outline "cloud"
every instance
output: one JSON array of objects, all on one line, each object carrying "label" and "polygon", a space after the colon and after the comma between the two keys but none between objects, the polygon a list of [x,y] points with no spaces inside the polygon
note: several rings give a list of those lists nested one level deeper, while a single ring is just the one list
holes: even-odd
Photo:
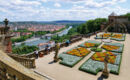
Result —
[{"label": "cloud", "polygon": [[43,2],[48,2],[48,0],[40,0]]},{"label": "cloud", "polygon": [[54,6],[57,7],[61,7],[61,4],[57,3],[55,3]]},{"label": "cloud", "polygon": [[[119,16],[121,14],[124,14],[130,11],[130,9],[119,7],[121,6],[117,4],[120,3],[124,3],[127,1],[125,0],[91,0],[14,0],[16,1],[10,0],[0,0],[0,13],[1,17],[0,20],[3,21],[6,17],[11,21],[41,21],[64,20],[87,20],[102,17],[107,17],[110,13],[114,11],[116,13],[118,12]],[[45,4],[47,5],[45,6],[44,4]],[[69,6],[69,7],[67,6],[68,4]],[[45,3],[43,2],[47,2]],[[66,8],[67,7],[69,8]]]}]

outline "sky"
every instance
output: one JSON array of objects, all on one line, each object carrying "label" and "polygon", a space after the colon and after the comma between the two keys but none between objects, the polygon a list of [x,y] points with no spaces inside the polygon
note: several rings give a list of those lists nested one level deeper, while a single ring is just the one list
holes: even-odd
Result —
[{"label": "sky", "polygon": [[47,21],[64,20],[80,20],[84,21],[97,18],[105,18],[113,12],[114,12],[119,15],[129,13],[130,11],[130,0],[0,0],[0,21],[2,21],[6,18],[7,18],[11,21]]}]

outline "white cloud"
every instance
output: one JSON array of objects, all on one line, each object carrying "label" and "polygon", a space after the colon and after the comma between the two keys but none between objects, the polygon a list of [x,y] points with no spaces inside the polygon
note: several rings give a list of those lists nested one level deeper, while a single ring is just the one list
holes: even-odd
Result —
[{"label": "white cloud", "polygon": [[[7,17],[11,21],[15,21],[19,20],[20,21],[25,20],[29,21],[30,20],[34,20],[38,21],[38,20],[42,21],[49,20],[87,20],[102,17],[107,17],[110,13],[114,11],[114,12],[119,14],[127,13],[130,9],[123,8],[118,5],[118,3],[121,3],[127,1],[125,0],[101,0],[98,2],[94,1],[96,0],[14,0],[16,1],[10,0],[0,0],[0,8],[1,14],[0,12],[1,17],[0,19],[3,20]],[[69,4],[65,1],[69,1],[72,4],[69,9],[65,9],[62,7],[60,3],[63,1],[65,4]],[[50,7],[42,5],[44,1],[45,2],[48,3],[48,1],[53,1],[54,5],[50,5]],[[61,7],[61,8],[55,8],[52,6],[58,7]],[[112,7],[110,6],[113,5]],[[52,7],[53,7],[54,8],[50,8]]]},{"label": "white cloud", "polygon": [[40,0],[43,2],[47,2],[49,0]]},{"label": "white cloud", "polygon": [[54,6],[57,7],[61,7],[61,4],[57,3],[55,3]]}]

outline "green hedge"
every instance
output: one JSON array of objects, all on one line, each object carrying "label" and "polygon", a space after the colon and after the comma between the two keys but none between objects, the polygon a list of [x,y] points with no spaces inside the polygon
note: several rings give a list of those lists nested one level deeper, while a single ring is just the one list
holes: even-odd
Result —
[{"label": "green hedge", "polygon": [[90,49],[92,50],[90,51],[101,52],[103,51],[101,50],[103,49],[94,47]]}]

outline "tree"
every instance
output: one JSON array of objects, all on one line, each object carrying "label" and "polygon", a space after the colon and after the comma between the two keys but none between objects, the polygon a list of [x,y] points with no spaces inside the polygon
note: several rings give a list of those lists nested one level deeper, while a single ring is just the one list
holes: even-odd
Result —
[{"label": "tree", "polygon": [[88,20],[85,24],[81,24],[77,29],[77,31],[81,34],[85,34],[93,32],[100,30],[100,26],[103,22],[107,22],[107,19],[103,18],[98,18],[94,20]]},{"label": "tree", "polygon": [[122,16],[127,16],[129,21],[130,21],[130,13],[128,13]]}]

